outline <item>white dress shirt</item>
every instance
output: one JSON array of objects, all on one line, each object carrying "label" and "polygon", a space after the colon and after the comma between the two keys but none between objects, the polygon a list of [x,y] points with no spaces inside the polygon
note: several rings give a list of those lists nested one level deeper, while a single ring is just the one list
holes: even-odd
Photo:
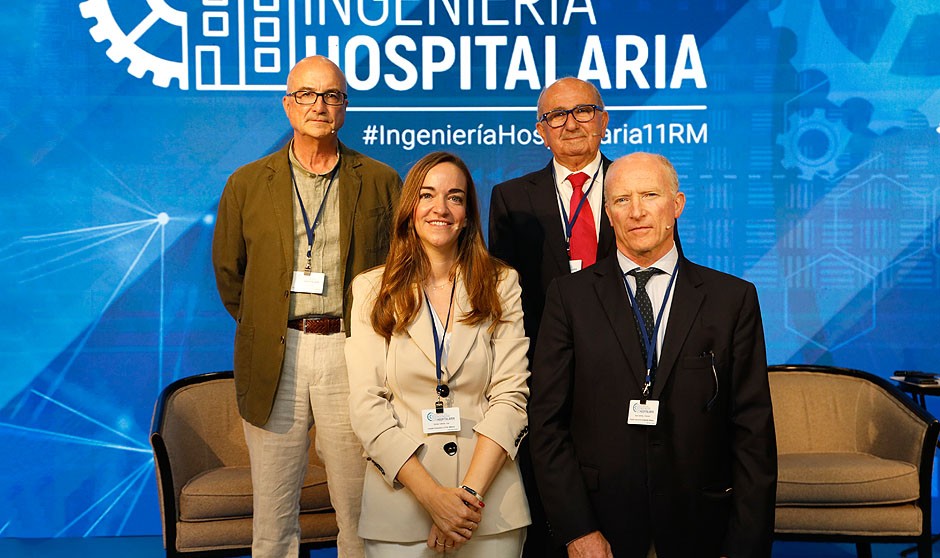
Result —
[{"label": "white dress shirt", "polygon": [[[595,236],[598,236],[600,227],[601,213],[604,209],[603,202],[603,177],[602,158],[599,151],[593,161],[581,169],[574,171],[568,169],[559,163],[556,159],[552,159],[556,190],[559,204],[563,229],[567,225],[564,220],[566,214],[569,220],[572,216],[572,210],[569,206],[573,188],[568,179],[569,175],[576,172],[585,172],[589,177],[583,186],[584,191],[588,191],[588,201],[594,217],[594,228]],[[591,178],[597,174],[592,187]]]},{"label": "white dress shirt", "polygon": [[[668,323],[668,319],[675,290],[675,280],[666,300],[665,296],[673,273],[677,271],[678,252],[675,245],[668,253],[649,267],[654,267],[663,272],[651,277],[645,288],[651,302],[654,317],[659,315],[660,309],[665,305],[656,340],[654,362],[658,363]],[[636,264],[618,250],[617,253],[618,261],[623,274],[637,268],[643,270],[647,269]],[[636,291],[636,279],[628,274],[626,278],[635,297]]]}]

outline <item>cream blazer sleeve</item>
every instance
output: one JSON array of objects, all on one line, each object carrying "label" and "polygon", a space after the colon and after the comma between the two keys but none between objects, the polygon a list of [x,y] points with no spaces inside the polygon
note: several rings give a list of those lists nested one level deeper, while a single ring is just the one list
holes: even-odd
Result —
[{"label": "cream blazer sleeve", "polygon": [[528,432],[526,407],[529,392],[527,382],[529,375],[527,353],[529,341],[524,332],[521,299],[521,290],[518,273],[513,268],[508,268],[503,272],[498,288],[503,315],[490,340],[494,359],[493,370],[486,395],[489,406],[482,419],[474,426],[474,431],[491,439],[501,446],[511,459],[515,459],[519,444]]},{"label": "cream blazer sleeve", "polygon": [[371,270],[357,276],[352,283],[353,302],[350,318],[350,334],[344,346],[350,387],[350,418],[353,429],[360,440],[367,456],[382,456],[381,461],[370,460],[390,485],[394,485],[398,472],[404,464],[423,444],[399,426],[398,418],[390,400],[391,395],[386,382],[385,359],[387,348],[386,340],[374,330],[371,324],[370,316],[381,280],[384,267]]}]

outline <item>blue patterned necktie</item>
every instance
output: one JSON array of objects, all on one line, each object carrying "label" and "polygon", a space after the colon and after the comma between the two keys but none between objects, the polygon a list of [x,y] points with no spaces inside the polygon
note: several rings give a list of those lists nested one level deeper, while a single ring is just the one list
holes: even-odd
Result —
[{"label": "blue patterned necktie", "polygon": [[[638,335],[641,341],[641,347],[644,359],[647,359],[646,346],[647,342],[651,342],[654,331],[655,321],[651,301],[645,288],[651,277],[655,275],[663,272],[657,268],[650,268],[642,271],[639,267],[632,270],[626,274],[633,276],[636,281],[635,298],[638,310],[643,319],[644,326],[649,336],[646,342],[643,342],[641,329],[638,322],[636,324]],[[634,316],[636,322],[636,314]]]}]

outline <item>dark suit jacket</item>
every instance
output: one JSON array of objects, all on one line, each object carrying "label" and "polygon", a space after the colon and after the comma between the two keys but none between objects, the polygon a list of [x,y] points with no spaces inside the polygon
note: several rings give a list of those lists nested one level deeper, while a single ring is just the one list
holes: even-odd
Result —
[{"label": "dark suit jacket", "polygon": [[[550,523],[563,544],[597,529],[609,540],[616,558],[644,558],[653,537],[659,558],[714,557],[770,557],[776,478],[776,450],[762,325],[756,289],[746,281],[692,263],[681,256],[667,328],[652,394],[660,403],[657,426],[627,425],[628,402],[640,398],[645,371],[639,341],[616,254],[585,270],[559,279],[549,286],[533,368],[529,408],[531,448],[538,484]],[[710,352],[714,354],[717,387],[712,370]]]},{"label": "dark suit jacket", "polygon": [[[531,340],[529,354],[531,359],[536,342],[546,290],[553,279],[570,273],[563,228],[550,161],[543,169],[495,186],[491,195],[489,222],[489,252],[517,269],[521,279],[525,331]],[[614,234],[606,214],[602,208],[598,245],[598,261],[612,252],[614,247]],[[602,163],[605,175],[611,161],[602,155]]]},{"label": "dark suit jacket", "polygon": [[[225,307],[237,322],[234,353],[234,370],[238,405],[242,417],[253,425],[264,426],[272,409],[283,362],[294,258],[293,188],[289,166],[289,144],[279,151],[239,168],[229,179],[220,199],[213,241],[212,255],[218,291]],[[340,250],[344,304],[344,323],[349,324],[349,284],[359,272],[384,263],[389,245],[390,226],[401,188],[401,181],[395,169],[341,145],[338,180],[340,209]]]}]

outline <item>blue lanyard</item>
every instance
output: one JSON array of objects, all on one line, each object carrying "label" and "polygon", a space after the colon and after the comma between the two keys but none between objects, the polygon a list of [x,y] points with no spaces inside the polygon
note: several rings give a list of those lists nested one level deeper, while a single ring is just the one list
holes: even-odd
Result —
[{"label": "blue lanyard", "polygon": [[311,257],[315,234],[315,230],[319,224],[326,201],[339,168],[340,162],[338,158],[336,165],[331,173],[327,188],[316,215],[312,227],[309,221],[308,215],[298,187],[293,168],[293,164],[289,164],[292,182],[294,187],[303,217],[308,243],[308,248],[306,254],[307,262],[305,270],[308,274],[311,269]]},{"label": "blue lanyard", "polygon": [[[443,341],[438,335],[436,326],[434,323],[434,315],[435,315],[426,292],[424,292],[426,302],[432,321],[432,330],[434,343],[435,355],[437,386],[436,390],[439,396],[446,397],[450,390],[442,390],[443,385],[442,382],[442,373]],[[449,322],[453,303],[456,284],[456,279],[453,283],[449,302],[447,315],[443,325],[444,334],[445,336]],[[441,393],[445,391],[448,393]]]},{"label": "blue lanyard", "polygon": [[652,336],[648,335],[644,321],[639,311],[634,294],[627,280],[627,273],[622,273],[622,278],[626,287],[631,304],[632,310],[641,330],[643,343],[646,350],[646,372],[643,390],[643,396],[644,400],[649,397],[651,388],[655,375],[652,371],[652,365],[658,339],[658,333],[661,323],[662,318],[678,269],[678,260],[677,260],[663,299],[661,306],[654,324]]},{"label": "blue lanyard", "polygon": [[563,203],[560,203],[560,208],[565,225],[565,232],[566,250],[570,252],[570,240],[572,233],[573,227],[579,216],[584,203],[588,200],[588,196],[594,185],[599,172],[604,163],[602,161],[599,165],[591,179],[591,183],[587,190],[583,192],[583,196],[572,214],[570,221],[564,207],[564,205],[560,191],[558,189],[558,183],[553,161],[551,166],[552,170],[553,180],[558,198]]}]

